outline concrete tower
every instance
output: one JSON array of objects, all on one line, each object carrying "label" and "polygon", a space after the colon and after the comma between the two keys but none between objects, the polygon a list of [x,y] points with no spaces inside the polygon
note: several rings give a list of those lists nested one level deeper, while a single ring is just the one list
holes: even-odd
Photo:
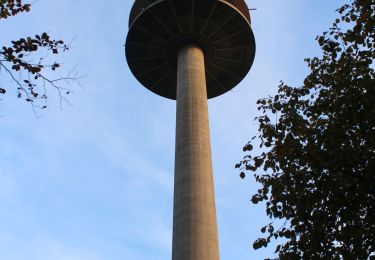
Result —
[{"label": "concrete tower", "polygon": [[130,69],[141,84],[153,92],[164,97],[177,100],[175,171],[173,226],[173,243],[172,256],[173,260],[219,260],[219,253],[210,143],[207,100],[225,93],[236,86],[246,76],[252,65],[255,54],[255,41],[251,28],[249,10],[244,0],[136,0],[131,11],[129,22],[129,31],[126,42],[126,56]]}]

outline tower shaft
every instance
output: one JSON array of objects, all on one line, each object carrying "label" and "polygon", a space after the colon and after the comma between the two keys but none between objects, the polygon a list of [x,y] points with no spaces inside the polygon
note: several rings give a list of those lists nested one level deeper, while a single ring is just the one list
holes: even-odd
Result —
[{"label": "tower shaft", "polygon": [[219,260],[219,253],[216,215],[212,169],[207,97],[204,56],[203,51],[195,45],[184,45],[178,53],[177,72],[177,102],[175,172],[173,230],[173,243],[172,260]]}]

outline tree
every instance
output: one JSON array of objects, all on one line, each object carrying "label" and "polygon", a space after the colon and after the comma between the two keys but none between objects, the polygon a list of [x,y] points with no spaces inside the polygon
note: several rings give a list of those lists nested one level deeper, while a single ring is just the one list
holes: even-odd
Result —
[{"label": "tree", "polygon": [[[254,172],[254,176],[261,187],[256,194],[252,196],[252,203],[265,202],[267,214],[272,222],[260,230],[265,236],[256,240],[252,246],[256,249],[268,246],[271,241],[276,241],[275,253],[282,259],[375,259],[375,75],[373,61],[375,57],[375,0],[351,0],[337,11],[339,16],[328,31],[316,38],[322,50],[322,56],[306,60],[310,71],[302,87],[292,87],[282,82],[279,86],[277,95],[259,100],[258,107],[262,114],[255,119],[259,124],[258,134],[244,147],[245,155],[242,161],[235,166],[242,171],[240,176],[244,179],[249,172]],[[253,150],[254,145],[259,146],[257,151]]]},{"label": "tree", "polygon": [[[60,107],[63,100],[67,101],[66,96],[70,94],[71,90],[60,85],[60,83],[68,83],[73,82],[79,85],[79,78],[77,74],[74,70],[70,71],[64,76],[59,75],[55,78],[51,78],[49,74],[56,74],[56,72],[62,65],[57,62],[50,62],[48,59],[50,55],[54,56],[62,52],[68,51],[70,47],[61,40],[52,39],[48,33],[44,33],[30,37],[23,37],[18,40],[12,41],[10,46],[3,46],[0,50],[0,74],[4,74],[10,77],[10,81],[14,83],[17,97],[23,99],[31,104],[34,111],[38,108],[43,109],[47,108],[47,91],[50,87],[56,90],[60,99]],[[30,11],[31,5],[22,0],[0,0],[0,20],[7,19],[21,13]],[[0,85],[0,95],[4,95],[8,92],[9,86]]]}]

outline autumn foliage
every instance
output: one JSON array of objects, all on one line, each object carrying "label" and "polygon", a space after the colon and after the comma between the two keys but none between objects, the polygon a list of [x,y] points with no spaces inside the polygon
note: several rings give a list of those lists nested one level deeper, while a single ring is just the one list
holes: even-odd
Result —
[{"label": "autumn foliage", "polygon": [[258,134],[244,147],[245,157],[236,167],[241,169],[241,177],[245,178],[249,172],[254,172],[256,180],[261,186],[257,193],[252,196],[252,202],[256,204],[262,202],[266,204],[266,213],[272,221],[260,230],[264,235],[252,244],[255,249],[268,246],[271,241],[276,241],[275,251],[281,259],[375,259],[375,75],[373,61],[375,57],[375,0],[352,0],[337,11],[340,18],[335,20],[331,28],[316,39],[322,50],[322,56],[305,60],[311,70],[302,87],[293,87],[282,82],[278,89],[278,94],[258,101],[258,107],[261,113],[256,119],[259,124]]},{"label": "autumn foliage", "polygon": [[[18,98],[23,98],[32,105],[33,109],[38,108],[47,108],[47,95],[48,89],[52,88],[58,93],[61,103],[71,91],[71,90],[59,84],[73,82],[79,85],[78,77],[75,71],[70,71],[62,76],[57,74],[53,76],[61,66],[60,62],[50,61],[52,57],[69,50],[69,46],[62,40],[52,39],[48,33],[45,32],[34,36],[24,37],[13,41],[7,46],[0,47],[0,74],[3,80],[7,75],[13,84],[4,86],[4,80],[0,81],[0,94],[6,94],[9,89],[15,89]],[[24,12],[30,12],[31,5],[22,0],[0,0],[0,21]]]}]

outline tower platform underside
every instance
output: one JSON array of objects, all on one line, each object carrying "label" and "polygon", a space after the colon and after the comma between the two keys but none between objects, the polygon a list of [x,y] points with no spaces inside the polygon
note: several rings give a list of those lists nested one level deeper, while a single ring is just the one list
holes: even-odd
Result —
[{"label": "tower platform underside", "polygon": [[248,10],[244,11],[244,1],[205,0],[164,0],[150,1],[137,1],[133,8],[129,23],[129,31],[126,43],[126,55],[130,69],[140,83],[153,92],[167,98],[176,99],[177,73],[177,55],[182,45],[194,43],[204,51],[207,92],[208,99],[225,93],[233,88],[246,76],[252,65],[255,54],[255,42],[250,23],[250,18]]}]

